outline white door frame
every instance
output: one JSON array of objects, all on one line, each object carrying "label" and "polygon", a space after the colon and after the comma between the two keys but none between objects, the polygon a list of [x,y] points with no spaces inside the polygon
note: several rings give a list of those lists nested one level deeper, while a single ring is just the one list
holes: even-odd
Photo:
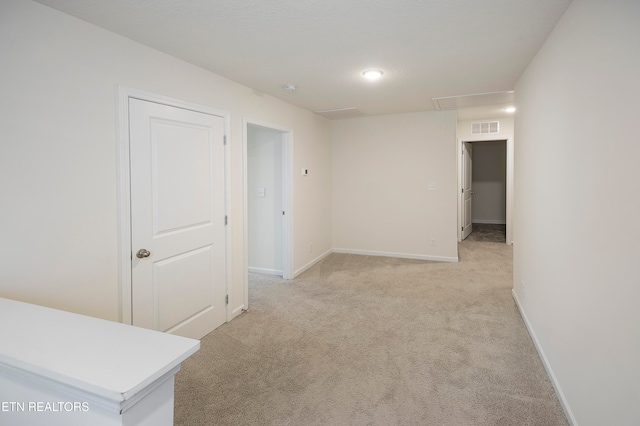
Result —
[{"label": "white door frame", "polygon": [[[117,86],[116,100],[117,152],[117,178],[118,184],[117,199],[118,203],[119,291],[120,306],[119,321],[126,324],[132,324],[132,280],[131,276],[132,260],[131,237],[130,168],[129,149],[130,145],[129,136],[129,99],[133,98],[194,111],[218,116],[224,118],[224,135],[229,141],[230,116],[228,112],[169,97],[124,86]],[[230,196],[229,143],[225,143],[224,153],[225,175],[225,214],[229,217]],[[227,225],[225,229],[225,248],[226,264],[225,287],[227,295],[229,291],[229,279],[231,268],[231,226]],[[230,320],[230,305],[226,305],[226,321]]]},{"label": "white door frame", "polygon": [[458,242],[462,241],[462,231],[461,229],[463,221],[463,196],[462,189],[463,185],[462,154],[464,147],[464,143],[495,141],[506,141],[506,150],[507,148],[506,159],[506,241],[508,245],[513,245],[513,237],[512,232],[513,228],[512,219],[514,176],[513,170],[514,164],[514,139],[512,135],[506,137],[497,135],[485,135],[483,136],[476,136],[463,139],[459,138],[457,147],[458,153],[458,213]]},{"label": "white door frame", "polygon": [[292,227],[293,221],[292,198],[292,183],[293,133],[291,129],[247,117],[243,121],[243,225],[244,240],[243,245],[243,256],[244,306],[247,310],[249,305],[248,295],[248,213],[248,126],[252,125],[282,132],[282,202],[284,211],[282,232],[282,265],[283,279],[292,279]]},{"label": "white door frame", "polygon": [[[465,239],[473,230],[473,221],[471,216],[473,211],[473,181],[472,177],[473,173],[473,145],[468,143],[461,143],[463,149],[461,157],[462,170],[461,175],[462,184],[461,199],[461,214],[460,216],[462,221],[460,225],[461,231],[460,240]],[[469,207],[467,207],[467,202],[469,203]]]}]

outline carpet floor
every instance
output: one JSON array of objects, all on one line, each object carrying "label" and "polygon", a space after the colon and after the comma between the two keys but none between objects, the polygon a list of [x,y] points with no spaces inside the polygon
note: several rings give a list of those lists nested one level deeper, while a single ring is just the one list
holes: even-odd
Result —
[{"label": "carpet floor", "polygon": [[175,425],[215,425],[568,425],[567,421],[511,295],[512,281],[512,248],[506,244],[465,241],[459,245],[460,263],[445,263],[333,253],[294,280],[284,281],[275,277],[251,275],[249,311],[202,338],[200,351],[184,362],[175,382]]}]

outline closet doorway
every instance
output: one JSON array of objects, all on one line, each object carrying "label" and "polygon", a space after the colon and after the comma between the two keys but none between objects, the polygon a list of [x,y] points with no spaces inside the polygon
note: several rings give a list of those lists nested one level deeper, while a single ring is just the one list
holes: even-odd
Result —
[{"label": "closet doorway", "polygon": [[276,278],[291,279],[291,245],[290,240],[291,230],[291,190],[290,173],[291,131],[270,125],[253,121],[245,121],[245,227],[245,309],[248,309],[249,273],[267,275]]},{"label": "closet doorway", "polygon": [[511,214],[513,179],[513,148],[512,139],[504,139],[492,140],[461,140],[460,151],[460,191],[459,214],[460,220],[459,237],[460,241],[467,239],[478,241],[505,242],[512,245],[511,226]]}]

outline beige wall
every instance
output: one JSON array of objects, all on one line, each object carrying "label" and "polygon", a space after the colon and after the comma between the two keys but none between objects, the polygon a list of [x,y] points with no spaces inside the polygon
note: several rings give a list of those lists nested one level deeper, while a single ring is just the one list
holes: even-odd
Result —
[{"label": "beige wall", "polygon": [[516,86],[516,117],[514,287],[526,319],[573,421],[581,426],[600,425],[640,425],[640,279],[638,274],[640,229],[636,224],[640,207],[636,182],[640,181],[638,130],[640,87],[640,2],[633,0],[574,0]]},{"label": "beige wall", "polygon": [[[333,122],[333,244],[335,249],[343,251],[398,255],[447,260],[457,260],[456,112],[421,112],[339,120]],[[430,182],[437,184],[435,192],[426,190]]]},{"label": "beige wall", "polygon": [[247,116],[293,130],[293,170],[305,167],[315,170],[314,176],[305,180],[298,174],[293,175],[293,268],[299,268],[313,260],[314,254],[294,250],[312,240],[318,252],[331,250],[331,129],[329,120],[267,96],[258,96],[252,90],[197,67],[36,3],[19,0],[4,0],[0,5],[0,87],[2,111],[0,115],[0,279],[0,296],[49,306],[112,320],[119,319],[120,303],[118,269],[116,114],[116,85],[123,85],[219,109],[230,113],[231,200],[230,215],[232,254],[229,287],[231,308],[238,313],[245,298],[243,280],[243,117]]}]

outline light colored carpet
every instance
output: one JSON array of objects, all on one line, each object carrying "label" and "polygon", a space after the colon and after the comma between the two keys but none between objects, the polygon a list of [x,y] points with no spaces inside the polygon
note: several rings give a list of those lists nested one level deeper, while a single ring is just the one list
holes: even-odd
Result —
[{"label": "light colored carpet", "polygon": [[175,425],[567,425],[565,417],[512,298],[512,249],[505,244],[465,241],[459,245],[460,264],[341,254],[332,254],[296,279],[287,282],[274,277],[254,275],[250,287],[250,310],[202,339],[202,349],[184,363],[176,378]]}]

